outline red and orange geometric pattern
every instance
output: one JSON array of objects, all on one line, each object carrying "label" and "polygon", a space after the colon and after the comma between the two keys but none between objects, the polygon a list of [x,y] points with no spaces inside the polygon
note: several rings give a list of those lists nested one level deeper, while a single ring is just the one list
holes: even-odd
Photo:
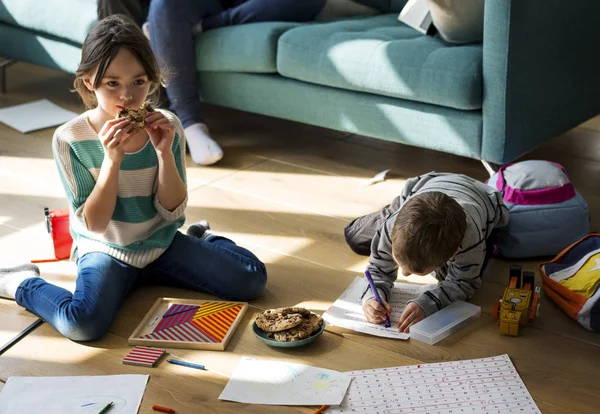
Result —
[{"label": "red and orange geometric pattern", "polygon": [[147,339],[174,341],[199,342],[218,343],[222,342],[237,316],[242,308],[242,305],[228,302],[206,302],[199,306],[191,305],[172,305],[163,315],[161,320],[152,333],[140,336],[140,338]]}]

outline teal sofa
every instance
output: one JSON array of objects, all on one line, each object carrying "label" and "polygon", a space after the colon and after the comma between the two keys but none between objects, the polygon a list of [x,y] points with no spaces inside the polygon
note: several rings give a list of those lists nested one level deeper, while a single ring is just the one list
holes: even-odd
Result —
[{"label": "teal sofa", "polygon": [[[486,2],[483,44],[452,46],[435,37],[425,36],[397,21],[397,16],[406,0],[361,0],[383,11],[381,16],[304,24],[272,22],[224,28],[204,33],[197,43],[197,67],[202,99],[209,103],[287,119],[400,143],[442,151],[499,164],[509,162],[600,112],[600,57],[597,53],[596,21],[600,16],[600,0],[582,0],[568,5],[562,0],[490,0]],[[96,0],[0,0],[0,56],[74,72],[80,56],[80,46],[86,34],[96,21]]]}]

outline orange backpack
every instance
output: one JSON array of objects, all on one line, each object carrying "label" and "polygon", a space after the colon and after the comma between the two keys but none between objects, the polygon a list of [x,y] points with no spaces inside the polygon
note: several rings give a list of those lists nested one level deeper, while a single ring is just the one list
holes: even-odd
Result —
[{"label": "orange backpack", "polygon": [[565,249],[552,260],[539,265],[540,272],[546,294],[564,311],[572,318],[579,322],[585,328],[592,331],[600,331],[600,234],[589,234]]}]

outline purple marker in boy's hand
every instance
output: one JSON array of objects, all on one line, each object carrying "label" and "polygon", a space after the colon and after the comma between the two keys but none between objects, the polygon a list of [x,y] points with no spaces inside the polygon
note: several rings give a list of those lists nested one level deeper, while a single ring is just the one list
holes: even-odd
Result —
[{"label": "purple marker in boy's hand", "polygon": [[391,327],[391,323],[389,317],[387,313],[389,306],[383,302],[375,286],[369,271],[367,269],[365,272],[365,277],[366,277],[371,289],[374,293],[375,299],[382,307],[386,308],[385,321],[385,322],[384,326],[387,328]]}]

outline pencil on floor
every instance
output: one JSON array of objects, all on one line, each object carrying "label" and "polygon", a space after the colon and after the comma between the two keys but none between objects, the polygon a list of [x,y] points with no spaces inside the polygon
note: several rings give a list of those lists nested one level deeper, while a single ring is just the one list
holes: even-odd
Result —
[{"label": "pencil on floor", "polygon": [[323,405],[312,414],[321,414],[325,412],[329,407],[329,405]]}]

